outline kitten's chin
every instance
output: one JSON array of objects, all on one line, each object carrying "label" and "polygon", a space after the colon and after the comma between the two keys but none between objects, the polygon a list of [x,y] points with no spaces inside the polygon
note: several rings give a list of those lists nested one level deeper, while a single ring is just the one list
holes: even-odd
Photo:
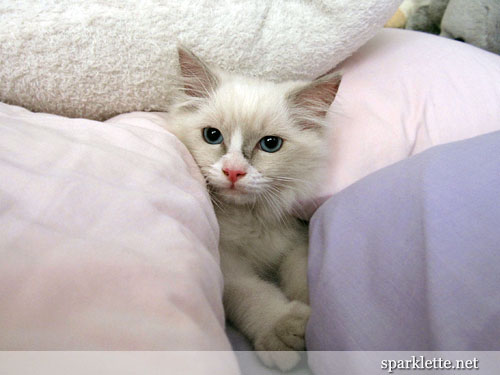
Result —
[{"label": "kitten's chin", "polygon": [[223,202],[235,205],[242,205],[251,204],[255,202],[255,195],[250,193],[244,192],[240,190],[234,189],[224,189],[222,190],[218,190],[216,194]]}]

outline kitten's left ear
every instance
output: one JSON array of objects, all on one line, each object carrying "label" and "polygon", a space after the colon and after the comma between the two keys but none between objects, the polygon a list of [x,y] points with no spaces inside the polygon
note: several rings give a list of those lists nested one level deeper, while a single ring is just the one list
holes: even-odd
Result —
[{"label": "kitten's left ear", "polygon": [[184,85],[184,92],[189,96],[201,98],[208,97],[218,85],[218,79],[215,73],[209,68],[205,62],[204,62],[193,53],[182,45],[178,45],[177,49],[178,53],[180,69]]},{"label": "kitten's left ear", "polygon": [[[300,112],[305,111],[310,116],[316,117],[321,120],[325,117],[328,110],[335,98],[341,82],[342,74],[339,72],[333,72],[320,77],[311,82],[292,91],[288,96],[288,100],[292,104],[292,108],[296,108]],[[309,124],[307,122],[302,125],[306,128],[310,128],[315,126],[315,122],[313,121]]]}]

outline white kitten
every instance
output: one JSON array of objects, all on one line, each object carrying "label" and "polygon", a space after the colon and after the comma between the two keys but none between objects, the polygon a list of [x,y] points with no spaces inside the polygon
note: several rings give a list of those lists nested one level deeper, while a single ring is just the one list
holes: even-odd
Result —
[{"label": "white kitten", "polygon": [[185,48],[178,49],[182,81],[181,93],[171,112],[172,129],[189,149],[204,175],[213,200],[220,227],[220,247],[221,265],[224,278],[224,305],[228,319],[241,331],[249,337],[263,362],[269,366],[287,370],[295,366],[301,357],[296,351],[305,350],[304,333],[309,314],[307,280],[308,226],[292,215],[294,205],[300,200],[311,196],[321,175],[321,168],[326,160],[327,146],[324,119],[327,110],[334,98],[340,83],[340,74],[330,74],[311,82],[301,81],[274,83],[229,74],[209,67]]}]

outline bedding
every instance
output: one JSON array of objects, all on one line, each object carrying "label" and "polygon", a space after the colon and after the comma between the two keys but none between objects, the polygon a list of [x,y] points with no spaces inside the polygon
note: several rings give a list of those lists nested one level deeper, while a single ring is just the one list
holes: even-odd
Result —
[{"label": "bedding", "polygon": [[377,33],[396,10],[401,0],[365,0],[359,3],[348,0],[241,0],[237,1],[107,0],[74,0],[44,1],[0,1],[0,101],[22,106],[34,111],[52,113],[72,117],[82,117],[103,120],[124,112],[152,110],[165,111],[172,95],[172,84],[178,82],[171,76],[177,73],[176,43],[183,43],[206,61],[228,70],[275,80],[315,78],[343,60]]},{"label": "bedding", "polygon": [[[332,197],[314,214],[311,224],[309,275],[312,312],[306,335],[308,350],[357,351],[500,351],[500,230],[500,130],[470,139],[436,147],[372,174]],[[330,374],[332,367],[325,355],[318,362],[313,355],[309,363],[315,374]]]},{"label": "bedding", "polygon": [[[30,112],[22,108],[0,103],[0,305],[0,349],[123,349],[222,350],[228,357],[213,362],[213,368],[198,369],[193,373],[220,373],[220,365],[229,373],[237,373],[235,357],[225,331],[221,298],[222,282],[217,253],[218,226],[200,173],[184,146],[169,133],[165,117],[156,113],[129,113],[101,122]],[[500,57],[464,44],[416,32],[385,29],[343,64],[344,78],[329,118],[332,128],[330,170],[323,188],[314,202],[304,202],[308,219],[317,207],[333,196],[316,214],[311,225],[311,291],[314,312],[306,336],[311,350],[335,349],[345,337],[333,338],[333,312],[338,313],[337,292],[326,279],[333,269],[351,266],[352,260],[329,243],[331,236],[344,234],[347,242],[362,238],[361,228],[352,225],[349,230],[360,230],[353,235],[342,232],[338,217],[327,214],[336,199],[355,202],[342,207],[342,215],[357,217],[354,207],[371,197],[363,223],[368,233],[379,232],[373,247],[359,248],[375,268],[384,234],[376,225],[392,223],[389,209],[377,220],[368,216],[381,210],[384,194],[370,196],[371,188],[358,188],[354,183],[389,165],[436,146],[500,130]],[[455,153],[458,161],[463,159],[475,188],[487,187],[488,172],[479,173],[497,149],[474,145],[484,153],[484,164],[467,164],[467,156],[473,153],[465,146]],[[407,203],[414,209],[426,197],[427,190],[404,190],[409,185],[362,181],[359,186],[386,187],[385,195],[413,193]],[[427,164],[410,160],[394,169],[417,180],[417,166],[432,167],[430,159]],[[443,293],[442,284],[430,283],[428,293]],[[470,223],[456,222],[462,236],[468,233],[462,225],[476,225],[472,218]],[[385,343],[384,331],[366,344]],[[448,331],[442,319],[432,329]],[[369,323],[371,315],[359,326],[361,332]],[[393,262],[416,261],[399,256]],[[365,307],[359,304],[351,310],[358,313]],[[399,268],[393,268],[400,278],[405,276]],[[423,206],[427,211],[445,206]],[[484,204],[474,196],[470,203]],[[383,296],[384,290],[376,290],[376,296]],[[450,212],[448,225],[455,224]],[[404,217],[404,210],[393,211]],[[194,367],[193,360],[183,364]],[[443,205],[449,203],[443,193]],[[352,304],[361,302],[353,296]]]},{"label": "bedding", "polygon": [[[330,173],[315,205],[309,202],[310,213],[321,204],[311,220],[309,272],[312,314],[306,334],[308,350],[499,350],[500,302],[496,286],[500,284],[500,239],[498,234],[500,185],[499,155],[500,143],[500,57],[471,46],[426,34],[392,29],[382,31],[343,64],[344,77],[330,114],[332,124]],[[311,355],[308,363],[315,374],[329,374],[335,367],[335,356]]]},{"label": "bedding", "polygon": [[[21,108],[0,103],[0,283],[0,349],[8,350],[231,350],[224,329],[224,317],[221,299],[222,278],[218,263],[218,225],[201,176],[189,153],[177,139],[158,125],[163,120],[152,114],[127,115],[105,123],[33,113]],[[180,367],[190,373],[238,373],[235,357],[228,351],[225,359],[221,358],[201,371],[190,360]]]}]

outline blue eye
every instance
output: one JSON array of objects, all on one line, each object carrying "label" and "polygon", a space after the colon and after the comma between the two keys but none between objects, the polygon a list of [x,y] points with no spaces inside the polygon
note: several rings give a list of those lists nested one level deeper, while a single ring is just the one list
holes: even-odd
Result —
[{"label": "blue eye", "polygon": [[206,142],[210,144],[219,144],[223,142],[223,137],[221,133],[218,129],[214,128],[210,128],[208,127],[203,129],[203,136]]},{"label": "blue eye", "polygon": [[259,145],[262,150],[269,153],[273,153],[278,151],[281,147],[283,142],[282,138],[274,136],[265,136],[259,141]]}]

